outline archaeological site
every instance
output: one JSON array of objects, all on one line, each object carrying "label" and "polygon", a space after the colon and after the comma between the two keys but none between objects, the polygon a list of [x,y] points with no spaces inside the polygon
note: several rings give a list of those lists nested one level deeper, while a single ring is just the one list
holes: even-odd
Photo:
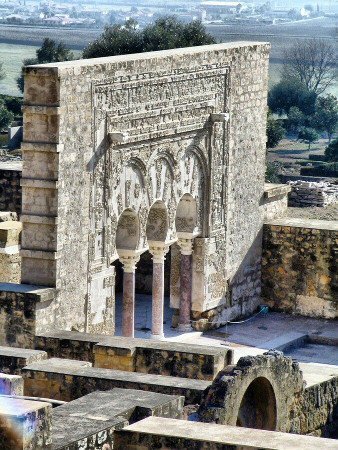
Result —
[{"label": "archaeological site", "polygon": [[25,67],[22,161],[0,161],[0,450],[43,450],[250,449],[285,450],[338,449],[338,222],[289,217],[288,199],[303,207],[299,184],[265,184],[267,103],[269,43],[238,42]]}]

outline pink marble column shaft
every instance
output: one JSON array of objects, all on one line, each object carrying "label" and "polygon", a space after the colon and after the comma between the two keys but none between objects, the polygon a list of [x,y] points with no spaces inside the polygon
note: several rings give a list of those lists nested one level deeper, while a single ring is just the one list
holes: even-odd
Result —
[{"label": "pink marble column shaft", "polygon": [[156,339],[160,339],[164,337],[163,328],[164,306],[164,262],[153,262],[153,272],[152,295],[152,338]]},{"label": "pink marble column shaft", "polygon": [[190,314],[191,310],[192,283],[192,254],[187,254],[181,253],[180,272],[180,298],[179,321],[179,328],[183,331],[187,331],[191,330]]},{"label": "pink marble column shaft", "polygon": [[135,305],[135,271],[130,272],[124,271],[123,278],[123,298],[122,321],[122,335],[128,337],[134,337]]}]

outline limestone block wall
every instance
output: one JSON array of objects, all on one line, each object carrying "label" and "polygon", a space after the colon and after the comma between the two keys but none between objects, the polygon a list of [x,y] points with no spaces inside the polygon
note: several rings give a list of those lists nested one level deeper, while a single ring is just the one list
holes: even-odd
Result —
[{"label": "limestone block wall", "polygon": [[13,347],[34,348],[34,337],[40,331],[39,328],[43,322],[39,320],[40,310],[43,311],[48,304],[53,302],[55,294],[53,289],[41,289],[35,286],[31,286],[16,284],[0,283],[0,345]]},{"label": "limestone block wall", "polygon": [[[0,163],[0,211],[10,211],[15,212],[19,214],[21,211],[21,188],[20,184],[21,176],[21,169],[16,167],[14,168],[8,167],[8,164],[4,165]],[[14,165],[18,167],[18,164]]]},{"label": "limestone block wall", "polygon": [[275,219],[280,218],[286,215],[288,204],[288,194],[291,190],[291,187],[289,185],[266,183],[265,186],[263,203],[264,215],[264,220],[271,220]]},{"label": "limestone block wall", "polygon": [[16,221],[8,221],[0,223],[0,282],[15,283],[20,283],[21,277],[21,259],[19,253],[19,247],[21,234],[22,224]]},{"label": "limestone block wall", "polygon": [[338,317],[338,228],[337,223],[328,221],[317,221],[294,219],[281,219],[267,222],[264,226],[262,279],[263,287],[262,293],[264,302],[276,310],[313,317],[332,319]]},{"label": "limestone block wall", "polygon": [[[217,310],[217,324],[252,310],[260,303],[260,275],[263,211],[260,204],[264,188],[265,155],[266,103],[268,76],[268,44],[242,42],[126,56],[67,62],[26,68],[24,107],[23,166],[23,225],[22,274],[24,282],[56,287],[58,312],[46,329],[59,328],[110,334],[114,333],[115,271],[111,265],[118,257],[116,249],[116,231],[119,218],[127,207],[136,211],[140,227],[138,250],[147,251],[146,225],[149,210],[154,201],[162,201],[168,212],[168,239],[175,239],[175,218],[177,203],[186,192],[196,200],[198,211],[197,228],[200,236],[195,241],[193,261],[193,312],[197,323],[206,311]],[[177,307],[177,289],[172,289],[172,307]],[[229,122],[221,118],[229,113]],[[171,263],[172,274],[178,272]],[[172,286],[177,286],[177,280],[173,279]]]}]

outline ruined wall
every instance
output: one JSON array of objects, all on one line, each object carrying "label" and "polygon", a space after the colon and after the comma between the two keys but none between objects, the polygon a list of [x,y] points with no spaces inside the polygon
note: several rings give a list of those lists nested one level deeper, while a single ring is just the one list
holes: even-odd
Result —
[{"label": "ruined wall", "polygon": [[306,434],[333,438],[337,437],[338,413],[338,377],[333,375],[324,381],[315,383],[307,387],[303,379],[303,374],[298,362],[284,356],[282,352],[271,350],[262,355],[241,357],[236,366],[228,366],[220,373],[204,396],[199,409],[199,416],[201,421],[215,423],[299,434]]},{"label": "ruined wall", "polygon": [[[0,163],[0,211],[12,211],[17,213],[21,213],[21,189],[20,185],[21,175],[21,169],[8,167],[7,168],[8,164],[3,168]],[[18,164],[14,165],[17,166]]]},{"label": "ruined wall", "polygon": [[287,211],[288,203],[288,194],[291,190],[290,186],[284,184],[280,184],[266,183],[265,186],[263,203],[264,215],[264,220],[271,220],[275,219],[280,218],[286,215]]},{"label": "ruined wall", "polygon": [[[193,308],[196,323],[204,311],[218,308],[217,322],[221,323],[234,316],[251,312],[260,301],[261,236],[263,212],[259,206],[264,187],[266,102],[268,74],[268,44],[236,43],[99,59],[74,61],[26,68],[25,90],[23,160],[23,281],[58,288],[58,314],[46,328],[73,329],[112,334],[114,330],[114,295],[115,273],[111,265],[117,257],[115,237],[118,220],[127,206],[137,212],[141,230],[138,250],[147,250],[146,225],[149,209],[155,200],[163,200],[169,215],[168,240],[175,238],[175,217],[177,204],[184,193],[189,193],[197,201],[199,238],[195,240],[193,263]],[[177,289],[172,289],[172,307],[178,307]],[[217,117],[221,113],[229,113],[230,118],[228,124]],[[172,286],[177,288],[177,280],[172,276]],[[225,318],[224,308],[227,303],[230,308]],[[216,113],[215,121],[209,118]]]},{"label": "ruined wall", "polygon": [[338,275],[337,269],[338,265],[338,228],[336,223],[327,221],[317,221],[294,219],[282,219],[264,224],[263,255],[262,277],[263,289],[262,293],[264,301],[273,309],[312,317],[327,318],[334,318],[338,316],[338,293],[337,289]]},{"label": "ruined wall", "polygon": [[14,284],[0,283],[0,345],[12,347],[34,348],[34,336],[41,331],[39,328],[41,321],[37,320],[41,310],[44,310],[49,303],[53,303],[55,294],[53,289],[40,289],[36,287]]}]

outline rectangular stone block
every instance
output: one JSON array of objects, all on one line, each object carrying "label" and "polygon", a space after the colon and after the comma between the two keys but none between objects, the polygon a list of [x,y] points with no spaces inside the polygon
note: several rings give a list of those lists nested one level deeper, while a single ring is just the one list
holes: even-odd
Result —
[{"label": "rectangular stone block", "polygon": [[4,450],[44,450],[51,449],[51,419],[52,409],[51,404],[37,401],[31,401],[20,399],[16,399],[3,396],[0,399],[0,448]]},{"label": "rectangular stone block", "polygon": [[184,398],[180,397],[149,392],[145,392],[138,390],[115,389],[108,391],[97,391],[61,406],[53,410],[53,449],[77,449],[84,448],[93,449],[112,448],[114,440],[114,431],[121,429],[128,424],[152,415],[157,416],[178,418],[182,417]]},{"label": "rectangular stone block", "polygon": [[52,358],[52,359],[27,365],[22,371],[24,379],[24,385],[25,395],[49,398],[66,401],[70,401],[97,390],[109,390],[114,388],[133,389],[148,391],[172,395],[184,396],[186,404],[193,404],[200,403],[203,394],[210,385],[209,381],[140,373],[90,367],[86,366],[87,362],[73,361],[64,359]]},{"label": "rectangular stone block", "polygon": [[27,349],[12,347],[0,347],[0,372],[11,374],[21,374],[21,369],[28,364],[46,359],[47,359],[47,353],[44,351]]},{"label": "rectangular stone block", "polygon": [[186,449],[193,450],[207,449],[214,450],[241,450],[245,449],[262,450],[284,450],[288,449],[307,450],[315,450],[319,449],[332,450],[336,447],[333,440],[285,433],[214,424],[193,422],[171,419],[148,417],[115,433],[115,441],[114,450],[127,450],[160,448],[168,450]]},{"label": "rectangular stone block", "polygon": [[21,376],[17,375],[13,375],[2,373],[0,373],[0,395],[7,395],[22,396],[24,391],[23,379]]}]

